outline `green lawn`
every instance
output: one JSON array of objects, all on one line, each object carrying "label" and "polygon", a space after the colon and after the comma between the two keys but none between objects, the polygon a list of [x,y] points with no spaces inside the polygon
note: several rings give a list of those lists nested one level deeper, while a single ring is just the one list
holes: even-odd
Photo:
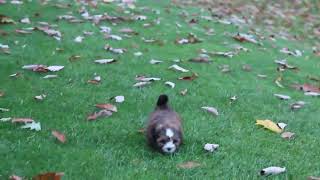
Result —
[{"label": "green lawn", "polygon": [[[63,9],[54,7],[55,1],[42,5],[36,1],[24,1],[24,5],[13,5],[9,3],[0,5],[0,13],[15,19],[16,24],[0,24],[0,29],[10,34],[4,36],[0,34],[0,44],[9,45],[11,54],[0,53],[0,90],[6,94],[0,98],[0,108],[9,108],[10,112],[0,112],[0,117],[28,117],[41,122],[42,130],[38,132],[20,128],[21,124],[15,124],[8,122],[0,122],[0,179],[6,179],[13,174],[29,178],[43,172],[65,172],[63,179],[237,179],[260,179],[259,174],[260,169],[270,166],[285,166],[288,172],[270,178],[279,179],[304,179],[311,175],[320,177],[320,122],[320,98],[307,96],[289,86],[295,83],[308,83],[320,86],[318,82],[310,81],[307,76],[320,76],[320,64],[319,57],[314,56],[309,42],[287,41],[278,38],[275,43],[267,39],[261,40],[263,46],[245,42],[241,43],[235,40],[228,34],[247,33],[245,29],[238,30],[235,26],[200,19],[199,15],[209,15],[197,8],[180,9],[165,1],[139,1],[137,8],[129,12],[148,16],[146,21],[122,22],[115,25],[103,20],[98,26],[87,20],[83,23],[70,23],[64,20],[56,21],[57,17],[73,11],[73,15],[82,19],[78,11],[81,5],[73,2],[71,8]],[[183,119],[185,142],[180,151],[173,156],[165,156],[151,150],[147,147],[144,136],[137,131],[143,128],[150,112],[152,112],[158,96],[163,93],[168,94],[173,108],[180,113]],[[247,48],[251,52],[241,52],[232,58],[222,57],[212,57],[212,64],[188,62],[188,59],[197,57],[201,48],[211,51],[230,51],[235,43]],[[286,130],[296,133],[296,138],[290,141],[283,139],[277,134],[255,125],[256,119],[270,119],[274,121],[288,123]],[[26,35],[14,33],[16,29],[37,26],[38,20],[57,25],[62,34],[62,40],[58,41],[38,30]],[[118,112],[107,118],[103,118],[91,122],[86,120],[87,116],[97,109],[93,106],[98,103],[113,103],[118,107]],[[116,16],[131,16],[122,11],[116,4],[106,4],[100,3],[97,9],[86,6],[90,14],[100,14],[104,12]],[[21,69],[26,64],[65,65],[62,71],[50,73],[39,73]],[[168,70],[174,59],[181,59],[180,66],[197,73],[199,77],[192,81],[182,81],[178,78],[192,73],[182,73]],[[143,74],[152,77],[159,77],[163,79],[141,89],[133,87],[135,76]],[[176,38],[186,37],[191,31],[204,41],[197,44],[178,45],[174,43]],[[281,73],[276,70],[277,66],[273,60],[286,58],[290,64],[300,67],[300,71],[287,70]],[[104,39],[99,26],[107,26],[112,28],[112,33],[123,37],[122,41]],[[305,51],[301,57],[289,56],[278,51],[284,47]],[[126,48],[127,52],[119,56],[103,49],[105,43],[117,48]],[[68,137],[65,144],[59,143],[51,134],[52,129],[62,132]],[[208,153],[203,150],[204,143],[215,143],[221,145],[216,153]],[[191,169],[182,169],[176,166],[187,161],[194,161],[202,165]],[[129,27],[140,33],[129,38],[118,32],[122,28]],[[299,100],[307,102],[304,108],[297,111],[290,110],[290,104]],[[196,25],[189,25],[180,14],[184,11],[190,12],[187,21],[193,17],[200,20]],[[94,64],[94,59],[115,58],[118,62],[104,65]],[[212,106],[217,108],[220,114],[215,117],[201,109],[202,106]],[[93,31],[94,35],[85,37],[82,43],[74,43],[74,37],[83,36],[83,31]],[[118,95],[125,95],[125,103],[116,104],[108,99]],[[102,77],[101,83],[97,85],[86,83],[93,78],[94,72]],[[282,101],[273,96],[274,92],[289,95],[292,99],[288,101]],[[218,66],[227,64],[231,67],[231,73],[222,73]],[[32,97],[45,93],[48,97],[40,103]],[[281,75],[284,88],[278,87],[273,81]],[[142,24],[154,22],[158,17],[161,22],[145,29]],[[162,44],[144,42],[142,38],[161,40]],[[213,28],[216,33],[212,36],[206,35],[205,27]],[[23,24],[18,21],[25,16],[30,18],[31,24]],[[165,80],[176,83],[176,87],[172,89],[164,85]],[[54,79],[42,79],[46,74],[56,74],[60,77]],[[165,62],[155,65],[149,64],[150,59],[157,59]],[[247,72],[242,70],[243,64],[249,64],[253,71]],[[68,58],[73,55],[80,55],[81,59],[71,62]],[[234,95],[238,96],[238,100],[230,104],[229,98]],[[188,92],[186,96],[181,96],[180,91],[187,88]],[[15,73],[20,73],[20,77],[14,78],[8,76]],[[257,77],[258,73],[268,75],[265,79]],[[144,54],[139,57],[133,56],[138,50]],[[176,22],[181,24],[182,28],[176,27]],[[62,53],[55,50],[62,47]],[[159,10],[159,14],[151,10]]]}]

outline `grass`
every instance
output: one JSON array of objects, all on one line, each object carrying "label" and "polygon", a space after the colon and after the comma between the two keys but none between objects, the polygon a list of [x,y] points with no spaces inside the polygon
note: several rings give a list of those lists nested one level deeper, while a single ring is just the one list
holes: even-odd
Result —
[{"label": "grass", "polygon": [[[285,166],[289,171],[270,179],[304,179],[309,175],[320,176],[319,141],[320,136],[319,111],[320,102],[318,98],[308,97],[289,87],[294,83],[313,83],[305,77],[309,75],[319,76],[320,61],[312,54],[310,47],[294,41],[279,40],[275,43],[264,39],[264,47],[248,43],[240,44],[252,51],[242,52],[233,58],[215,57],[212,64],[194,64],[186,60],[198,55],[199,49],[204,48],[211,51],[229,51],[232,44],[239,44],[224,32],[234,33],[238,32],[237,27],[201,20],[198,24],[191,26],[179,15],[183,10],[193,13],[207,14],[196,8],[181,9],[170,5],[169,1],[144,1],[137,5],[136,13],[148,16],[148,20],[129,23],[120,23],[115,26],[107,22],[99,24],[112,27],[112,33],[122,35],[117,31],[123,27],[130,27],[141,34],[119,41],[105,40],[98,27],[89,22],[77,24],[71,24],[64,21],[55,21],[57,16],[72,11],[77,16],[76,10],[80,8],[79,4],[73,3],[71,9],[58,9],[53,6],[54,1],[42,6],[36,1],[29,2],[25,1],[23,5],[12,5],[8,3],[0,6],[0,12],[17,21],[25,16],[30,17],[32,24],[1,25],[1,29],[10,34],[1,38],[0,43],[10,45],[11,55],[0,54],[0,90],[5,92],[5,96],[0,98],[0,107],[9,108],[10,112],[1,112],[0,117],[30,117],[42,123],[42,130],[38,132],[22,129],[17,125],[10,123],[1,123],[0,156],[0,179],[5,179],[14,174],[29,178],[37,174],[50,171],[65,173],[64,179],[260,179],[258,173],[261,168],[272,166]],[[169,94],[172,107],[182,115],[185,134],[185,143],[179,152],[172,156],[164,156],[149,149],[146,145],[144,136],[136,131],[143,127],[160,93]],[[126,101],[122,104],[117,104],[119,112],[110,117],[91,122],[86,121],[87,115],[94,111],[95,103],[107,103],[109,98],[117,95],[125,95]],[[61,43],[37,30],[30,35],[15,34],[14,29],[36,25],[37,20],[56,24],[63,35]],[[278,135],[255,125],[255,119],[268,119],[289,124],[287,130],[296,133],[296,139],[289,141],[283,139]],[[42,79],[43,74],[22,70],[21,67],[27,64],[65,65],[64,69],[58,73],[59,79]],[[172,59],[182,59],[181,66],[199,74],[199,78],[190,82],[179,81],[177,78],[185,75],[166,69],[173,64]],[[286,71],[282,73],[284,89],[276,86],[274,80],[280,75],[273,60],[286,58],[288,62],[301,68],[298,72]],[[137,74],[159,77],[163,80],[141,89],[132,88]],[[178,37],[184,37],[191,31],[204,40],[203,43],[177,46],[173,41]],[[125,15],[113,4],[102,4],[96,9],[88,9],[94,14],[105,12],[115,15]],[[292,57],[278,52],[281,47],[297,48],[305,51],[302,57]],[[107,42],[115,47],[129,49],[124,55],[115,55],[107,52],[102,48]],[[67,144],[58,143],[50,133],[55,129],[67,134]],[[303,100],[309,103],[303,109],[293,112],[288,105],[296,100]],[[81,44],[74,43],[73,39],[85,30],[94,31],[95,35],[86,37]],[[216,143],[221,145],[216,153],[205,153],[202,146],[206,143]],[[181,169],[176,166],[187,161],[197,161],[202,166],[192,169]],[[217,118],[201,110],[201,106],[215,106],[221,114]],[[101,58],[117,58],[117,63],[105,65],[94,64],[93,60]],[[144,43],[142,37],[164,40],[164,46]],[[102,83],[98,85],[87,84],[95,72],[102,77]],[[291,101],[281,101],[273,96],[274,92],[292,96]],[[145,29],[143,24],[160,17],[161,24]],[[230,73],[222,73],[217,66],[227,64],[233,69]],[[206,36],[203,26],[214,28],[216,36]],[[34,101],[33,96],[46,93],[48,98],[41,102]],[[160,11],[160,15],[139,9],[143,5]],[[168,80],[175,82],[177,88],[171,89],[163,85]],[[71,62],[67,59],[72,55],[81,55],[80,61]],[[163,60],[162,64],[150,65],[149,60],[153,58]],[[252,68],[251,72],[241,71],[242,64],[249,64]],[[229,104],[229,97],[236,95],[240,98],[235,103]],[[179,91],[188,88],[187,96],[180,96]],[[10,78],[9,75],[18,72],[22,75],[17,78]],[[138,51],[144,52],[142,57],[136,57],[132,54]],[[256,74],[265,74],[269,76],[265,79],[259,79]],[[183,28],[177,28],[174,22],[179,22]],[[64,52],[56,52],[55,48],[63,48]],[[33,13],[40,13],[40,17],[34,17]]]}]

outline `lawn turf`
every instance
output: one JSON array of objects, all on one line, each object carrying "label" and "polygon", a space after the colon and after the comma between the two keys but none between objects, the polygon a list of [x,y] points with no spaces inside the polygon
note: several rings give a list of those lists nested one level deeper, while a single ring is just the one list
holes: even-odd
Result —
[{"label": "lawn turf", "polygon": [[[237,27],[200,19],[198,24],[190,25],[179,15],[182,11],[209,15],[198,8],[181,9],[172,5],[167,1],[140,1],[133,12],[148,16],[147,21],[123,22],[116,25],[103,21],[98,26],[90,22],[72,24],[62,20],[56,21],[57,16],[72,11],[75,16],[80,17],[77,11],[81,5],[73,3],[71,9],[59,9],[53,6],[54,1],[42,6],[38,1],[25,1],[23,5],[13,5],[8,3],[0,6],[0,12],[12,18],[16,21],[26,16],[30,17],[32,24],[0,25],[2,30],[9,32],[9,36],[1,36],[0,43],[10,45],[11,55],[0,54],[0,91],[5,92],[5,96],[0,98],[0,107],[10,109],[10,112],[1,112],[0,117],[29,117],[41,122],[42,130],[38,132],[22,129],[16,124],[1,122],[0,138],[0,179],[6,179],[13,174],[29,178],[37,174],[52,171],[65,173],[64,179],[251,179],[259,179],[259,170],[269,166],[285,166],[288,172],[270,179],[304,179],[309,175],[320,176],[320,147],[319,98],[308,97],[289,87],[294,83],[313,83],[305,77],[309,75],[319,76],[320,60],[311,53],[311,46],[302,45],[298,42],[281,40],[274,42],[263,40],[263,46],[249,43],[239,43],[225,32],[233,34],[238,32]],[[168,94],[173,108],[182,115],[185,134],[185,142],[180,151],[173,156],[164,156],[147,148],[143,135],[136,131],[144,127],[149,113],[153,110],[157,98],[160,93]],[[251,52],[241,52],[232,58],[214,57],[212,64],[199,64],[186,61],[197,56],[201,48],[211,51],[229,51],[234,43],[249,48]],[[87,122],[86,117],[95,110],[94,104],[111,102],[109,98],[117,95],[125,95],[125,103],[117,105],[119,111],[108,118],[103,118],[93,122]],[[14,29],[36,25],[36,21],[44,21],[58,25],[58,29],[63,34],[60,42],[37,30],[30,35],[15,34]],[[296,133],[296,139],[289,141],[282,139],[280,135],[269,131],[255,125],[255,119],[268,119],[289,124],[287,130]],[[64,69],[56,73],[59,77],[55,79],[41,79],[45,74],[22,70],[21,67],[27,64],[64,65]],[[117,31],[124,27],[129,27],[137,31],[139,35],[119,41],[104,39],[98,28],[103,25],[111,27],[114,34],[123,35]],[[196,73],[200,76],[193,81],[181,81],[176,78],[192,73],[179,73],[166,69],[173,64],[173,59],[182,59],[181,66]],[[141,89],[132,87],[135,82],[135,76],[141,74],[163,78],[159,81]],[[92,14],[107,12],[113,15],[127,16],[114,4],[101,4],[96,9],[87,7]],[[299,67],[300,71],[277,72],[274,60],[287,58],[289,63]],[[205,41],[197,44],[177,45],[174,42],[177,37],[186,37],[190,31]],[[283,47],[296,48],[306,52],[300,57],[288,56],[278,51]],[[102,49],[107,43],[116,48],[128,48],[124,55],[115,55]],[[51,130],[57,130],[66,134],[68,143],[60,144],[51,134]],[[204,143],[216,143],[221,146],[216,153],[206,153],[203,149]],[[303,100],[307,102],[306,106],[298,111],[291,111],[289,105],[296,100]],[[192,169],[180,169],[177,165],[188,161],[198,162],[202,166]],[[93,60],[103,58],[117,58],[117,63],[103,65],[94,64]],[[94,36],[86,36],[82,43],[76,43],[72,40],[84,31],[94,31]],[[216,117],[202,110],[201,106],[215,106],[220,114]],[[103,78],[100,85],[87,84],[95,72]],[[292,100],[282,101],[274,97],[274,92],[290,95]],[[163,40],[163,45],[144,43],[142,38]],[[144,23],[151,22],[158,17],[161,23],[148,28],[143,27]],[[231,73],[222,73],[217,66],[228,64],[231,69]],[[215,35],[209,36],[205,34],[204,25],[215,29]],[[282,74],[284,88],[278,87],[273,81]],[[47,94],[47,98],[41,102],[35,101],[33,97],[42,93]],[[243,64],[250,64],[253,70],[247,73],[241,69]],[[148,64],[152,58],[165,61],[158,65]],[[165,81],[176,82],[176,87],[172,89],[164,85]],[[74,62],[68,60],[71,55],[81,55],[80,59]],[[160,14],[147,10],[140,9],[141,6],[159,10]],[[188,91],[187,96],[182,96],[178,93],[187,87]],[[238,100],[230,104],[229,98],[234,95],[238,96]],[[17,79],[8,76],[17,72],[22,73]],[[132,54],[138,51],[144,52],[141,57],[136,57]],[[258,78],[257,74],[267,74],[267,79]],[[63,48],[64,52],[57,52],[55,48]],[[32,16],[38,12],[40,17]],[[179,29],[176,22],[183,26]]]}]

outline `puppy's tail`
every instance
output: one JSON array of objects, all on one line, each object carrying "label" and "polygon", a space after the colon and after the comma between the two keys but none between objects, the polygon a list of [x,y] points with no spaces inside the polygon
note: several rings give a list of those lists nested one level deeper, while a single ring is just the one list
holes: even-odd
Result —
[{"label": "puppy's tail", "polygon": [[158,108],[164,109],[168,108],[168,104],[167,106],[168,102],[169,99],[168,96],[164,94],[163,94],[159,96],[157,103],[157,107],[160,107]]}]

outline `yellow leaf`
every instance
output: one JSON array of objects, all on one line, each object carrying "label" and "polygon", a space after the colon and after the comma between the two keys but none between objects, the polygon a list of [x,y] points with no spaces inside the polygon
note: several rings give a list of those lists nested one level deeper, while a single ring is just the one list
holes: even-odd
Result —
[{"label": "yellow leaf", "polygon": [[280,128],[279,128],[277,124],[270,120],[256,120],[256,125],[260,125],[263,126],[263,127],[268,129],[272,131],[277,133],[281,133],[283,130]]}]

